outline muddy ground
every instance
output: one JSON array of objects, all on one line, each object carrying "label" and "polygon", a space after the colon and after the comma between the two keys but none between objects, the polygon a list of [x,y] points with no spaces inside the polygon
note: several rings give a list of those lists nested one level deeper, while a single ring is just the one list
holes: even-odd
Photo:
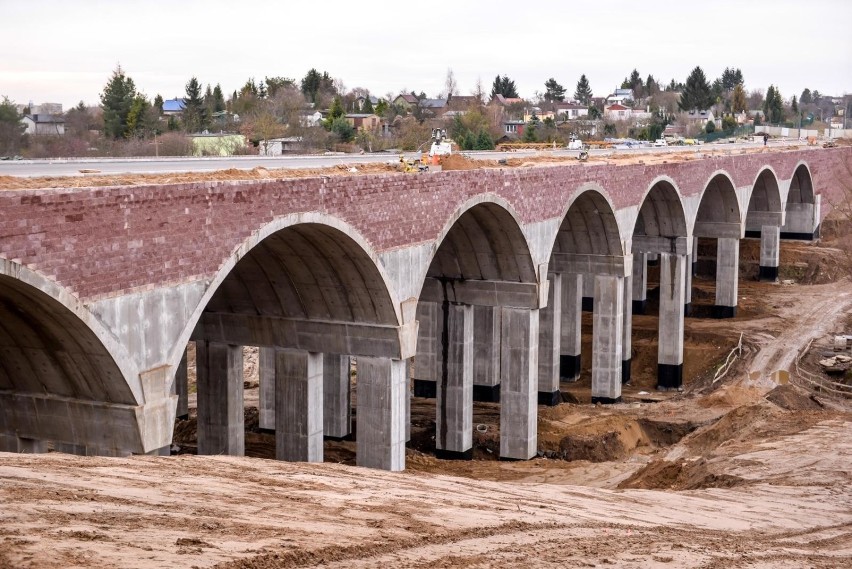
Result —
[{"label": "muddy ground", "polygon": [[[620,405],[591,406],[588,368],[577,383],[563,385],[564,403],[555,407],[539,407],[539,457],[531,461],[499,462],[499,405],[475,404],[475,461],[444,461],[434,458],[434,399],[412,400],[412,436],[405,473],[390,473],[356,468],[353,441],[325,442],[326,464],[291,464],[274,461],[274,438],[257,430],[256,356],[248,355],[246,370],[246,457],[194,457],[195,415],[175,426],[175,456],[116,459],[61,455],[0,455],[0,567],[210,567],[255,569],[277,567],[567,567],[838,568],[852,565],[852,401],[771,380],[771,371],[789,368],[799,349],[817,338],[802,364],[816,374],[820,354],[830,348],[834,333],[852,333],[852,284],[844,277],[845,255],[828,237],[822,244],[783,242],[780,283],[756,282],[757,240],[743,240],[738,318],[720,321],[705,317],[713,301],[712,244],[699,244],[699,267],[706,275],[694,278],[694,316],[685,321],[685,392],[660,394],[653,389],[656,360],[655,274],[650,272],[649,314],[633,318],[633,378]],[[716,371],[742,334],[742,352],[728,373],[714,382]],[[584,360],[590,352],[590,314],[584,323]]]}]

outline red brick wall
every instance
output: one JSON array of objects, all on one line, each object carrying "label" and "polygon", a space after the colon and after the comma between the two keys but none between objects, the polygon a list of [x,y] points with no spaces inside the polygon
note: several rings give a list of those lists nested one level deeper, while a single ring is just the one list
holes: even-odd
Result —
[{"label": "red brick wall", "polygon": [[739,188],[752,183],[763,165],[771,165],[782,179],[789,179],[800,159],[810,164],[817,193],[837,191],[836,174],[841,157],[852,158],[851,149],[819,150],[706,158],[677,164],[643,165],[578,165],[544,168],[460,171],[420,175],[401,174],[253,182],[213,182],[190,184],[59,190],[0,191],[0,257],[21,263],[53,279],[86,300],[213,275],[232,251],[252,233],[278,216],[296,212],[317,211],[339,218],[359,230],[378,252],[435,239],[451,215],[465,200],[487,191],[498,195],[510,203],[525,223],[560,216],[572,191],[585,182],[597,182],[609,193],[617,208],[637,204],[651,181],[663,174],[672,178],[686,197],[701,192],[712,171],[727,170]]}]

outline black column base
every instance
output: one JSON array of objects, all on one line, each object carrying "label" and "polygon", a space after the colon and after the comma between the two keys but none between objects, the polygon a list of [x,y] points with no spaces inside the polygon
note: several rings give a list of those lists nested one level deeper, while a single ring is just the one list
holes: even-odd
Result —
[{"label": "black column base", "polygon": [[813,233],[802,233],[782,232],[779,234],[780,239],[789,240],[801,240],[812,241],[816,238],[818,238],[818,230]]},{"label": "black column base", "polygon": [[353,441],[355,440],[353,432],[349,434],[341,437],[339,436],[324,435],[323,439],[327,441],[341,442],[348,441]]},{"label": "black column base", "polygon": [[582,311],[587,312],[593,312],[594,306],[594,297],[582,297],[581,306],[582,304]]},{"label": "black column base", "polygon": [[623,399],[620,397],[614,398],[604,397],[600,397],[592,396],[591,401],[592,404],[598,404],[596,403],[607,404],[613,404],[620,403]]},{"label": "black column base", "polygon": [[736,317],[737,311],[737,306],[728,306],[714,305],[712,308],[712,317],[717,319],[721,319],[732,318]]},{"label": "black column base", "polygon": [[183,414],[185,415],[180,415],[175,418],[178,420],[185,421],[189,419],[189,414]]},{"label": "black column base", "polygon": [[747,238],[760,238],[762,232],[759,230],[746,230],[745,233],[744,237]]},{"label": "black column base", "polygon": [[264,434],[275,435],[276,432],[275,429],[259,428],[258,427],[258,432]]},{"label": "black column base", "polygon": [[778,267],[764,266],[759,266],[759,281],[769,281],[773,282],[777,280],[778,276]]},{"label": "black column base", "polygon": [[444,460],[473,460],[473,450],[472,448],[465,451],[454,451],[439,449],[435,449],[435,454],[436,458]]},{"label": "black column base", "polygon": [[492,386],[476,385],[473,386],[473,401],[478,402],[500,402],[500,384]]},{"label": "black column base", "polygon": [[645,315],[647,308],[647,300],[632,300],[632,313],[634,314]]},{"label": "black column base", "polygon": [[560,355],[560,382],[575,382],[579,378],[581,370],[581,355]]},{"label": "black column base", "polygon": [[538,392],[538,405],[553,406],[558,406],[562,401],[561,394],[562,393],[558,390],[551,392]]},{"label": "black column base", "polygon": [[691,315],[693,311],[692,303],[691,302],[689,303],[685,303],[684,308],[684,315],[687,316],[691,316]]},{"label": "black column base", "polygon": [[697,261],[693,260],[691,264],[691,273],[693,277],[698,275],[698,265]]},{"label": "black column base", "polygon": [[414,379],[414,397],[433,398],[437,398],[437,382],[429,380]]},{"label": "black column base", "polygon": [[648,266],[658,266],[660,262],[659,257],[658,255],[656,259],[648,259],[647,262]]},{"label": "black column base", "polygon": [[630,359],[622,360],[622,385],[628,383],[631,379],[632,362],[632,358]]},{"label": "black column base", "polygon": [[658,364],[658,374],[657,390],[676,390],[682,387],[682,380],[683,364]]}]

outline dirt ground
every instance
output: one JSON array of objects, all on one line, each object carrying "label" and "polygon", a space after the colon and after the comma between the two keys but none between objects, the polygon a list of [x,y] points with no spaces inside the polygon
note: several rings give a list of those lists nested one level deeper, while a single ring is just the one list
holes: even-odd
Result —
[{"label": "dirt ground", "polygon": [[[195,418],[177,422],[173,457],[96,458],[65,455],[0,455],[0,568],[141,567],[179,566],[254,569],[278,567],[533,567],[836,568],[852,566],[852,401],[772,380],[771,372],[790,367],[799,349],[816,339],[802,364],[816,374],[821,353],[830,348],[834,334],[852,334],[852,286],[843,273],[844,252],[832,246],[834,236],[828,234],[822,243],[783,242],[780,283],[756,282],[757,240],[742,240],[739,316],[721,321],[706,317],[713,302],[713,247],[699,243],[699,275],[694,278],[693,315],[685,321],[685,390],[680,393],[654,391],[657,327],[654,270],[649,277],[649,315],[634,317],[633,379],[620,405],[591,406],[588,368],[577,383],[563,385],[563,404],[539,409],[539,457],[529,461],[499,461],[499,404],[476,403],[473,461],[445,461],[434,458],[435,400],[415,398],[412,402],[412,435],[405,473],[390,473],[354,467],[354,441],[326,441],[324,464],[274,462],[274,437],[257,429],[257,352],[246,349],[246,457],[195,457]],[[713,377],[742,334],[742,352],[729,372],[715,381]],[[584,323],[584,357],[590,353],[590,319]]]}]

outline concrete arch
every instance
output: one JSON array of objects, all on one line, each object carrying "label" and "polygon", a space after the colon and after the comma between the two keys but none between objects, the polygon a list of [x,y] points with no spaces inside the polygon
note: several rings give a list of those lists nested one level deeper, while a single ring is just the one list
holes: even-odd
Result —
[{"label": "concrete arch", "polygon": [[467,201],[459,207],[447,221],[433,244],[426,276],[431,277],[437,276],[469,280],[497,280],[523,282],[537,282],[538,278],[530,247],[517,214],[507,201],[493,194],[481,194]]},{"label": "concrete arch", "polygon": [[0,391],[39,396],[54,396],[80,400],[129,405],[140,405],[146,402],[138,370],[133,365],[124,347],[72,293],[39,273],[14,262],[0,258],[0,382]]},{"label": "concrete arch", "polygon": [[813,179],[808,165],[804,162],[800,161],[795,168],[790,182],[790,186],[786,202],[787,204],[796,203],[802,203],[811,204],[815,203],[815,194],[813,186]]},{"label": "concrete arch", "polygon": [[[234,313],[257,314],[308,319],[354,321],[375,324],[399,325],[401,321],[401,308],[386,272],[369,242],[352,226],[336,218],[316,212],[307,212],[278,218],[259,229],[237,247],[221,266],[188,320],[169,357],[169,363],[174,369],[180,361],[184,348],[203,313],[208,307]],[[274,260],[270,266],[262,261]]]},{"label": "concrete arch", "polygon": [[756,177],[752,185],[752,189],[749,195],[749,200],[747,212],[758,211],[781,211],[782,203],[780,186],[779,181],[780,179],[772,167],[767,165],[762,168]]},{"label": "concrete arch", "polygon": [[709,178],[701,194],[698,207],[692,229],[692,234],[697,237],[742,237],[743,230],[741,205],[735,185],[731,176],[723,170],[717,170]]},{"label": "concrete arch", "polygon": [[689,228],[687,224],[685,211],[680,191],[675,181],[667,176],[659,176],[652,181],[648,188],[644,193],[634,225],[632,235],[645,235],[651,237],[684,237],[689,235]]},{"label": "concrete arch", "polygon": [[551,243],[551,252],[568,252],[601,255],[624,255],[620,228],[610,196],[599,184],[588,183],[582,185],[565,206],[561,216],[561,221]]}]

